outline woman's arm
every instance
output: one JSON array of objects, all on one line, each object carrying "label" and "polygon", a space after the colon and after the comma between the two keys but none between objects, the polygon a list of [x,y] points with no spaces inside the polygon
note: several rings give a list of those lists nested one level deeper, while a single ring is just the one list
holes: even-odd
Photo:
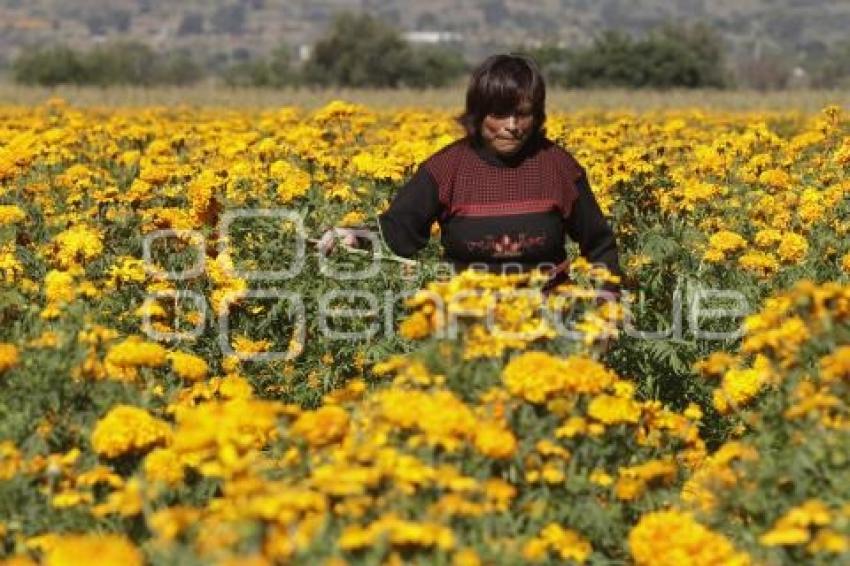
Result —
[{"label": "woman's arm", "polygon": [[[411,257],[428,243],[432,224],[439,214],[440,206],[437,185],[432,176],[425,168],[420,166],[416,173],[400,188],[386,211],[378,216],[379,235],[383,242],[394,254],[404,257]],[[375,231],[366,226],[344,228],[334,228],[326,231],[320,240],[319,249],[323,254],[329,254],[334,248],[337,237],[342,238],[346,245],[357,247],[359,239],[369,239]]]},{"label": "woman's arm", "polygon": [[437,183],[426,168],[420,166],[416,173],[398,191],[387,210],[377,217],[382,236],[389,248],[396,254],[403,257],[410,257],[426,246],[430,238],[431,226],[439,214],[440,206]]},{"label": "woman's arm", "polygon": [[[589,262],[595,264],[602,263],[613,274],[618,276],[622,279],[623,274],[619,262],[617,246],[613,230],[604,216],[595,197],[592,192],[586,175],[582,175],[576,184],[578,196],[569,215],[565,221],[565,228],[569,237],[579,245],[581,255]],[[603,288],[610,291],[619,291],[619,285],[606,284]]]}]

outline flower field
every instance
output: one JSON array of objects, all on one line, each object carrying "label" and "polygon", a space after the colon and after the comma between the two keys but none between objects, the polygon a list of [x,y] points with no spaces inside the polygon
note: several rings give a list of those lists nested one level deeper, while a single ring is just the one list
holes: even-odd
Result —
[{"label": "flower field", "polygon": [[10,564],[476,564],[559,563],[666,565],[842,563],[850,559],[850,118],[836,105],[818,112],[612,111],[548,112],[547,135],[577,156],[617,234],[626,290],[620,302],[595,300],[592,292],[611,276],[575,258],[571,282],[544,296],[542,275],[449,274],[440,261],[439,229],[416,263],[395,258],[377,239],[372,250],[336,250],[325,259],[312,246],[327,226],[370,225],[422,160],[461,134],[450,113],[436,109],[385,110],[336,101],[316,110],[287,107],[253,111],[170,107],[78,109],[56,98],[41,106],[0,106],[0,558]]}]

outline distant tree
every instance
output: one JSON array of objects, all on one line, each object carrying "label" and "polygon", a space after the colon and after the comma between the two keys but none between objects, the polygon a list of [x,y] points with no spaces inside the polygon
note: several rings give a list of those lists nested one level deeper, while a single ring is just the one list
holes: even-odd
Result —
[{"label": "distant tree", "polygon": [[400,82],[405,86],[412,87],[438,87],[445,86],[465,73],[467,65],[459,51],[435,46],[417,48],[412,50],[411,61]]},{"label": "distant tree", "polygon": [[777,53],[769,53],[754,57],[741,58],[737,66],[737,81],[741,86],[761,91],[777,90],[786,88],[792,74],[793,64],[785,57]]},{"label": "distant tree", "polygon": [[221,77],[227,86],[242,87],[266,87],[271,86],[271,76],[268,63],[265,59],[257,59],[249,61],[240,61],[232,64],[225,68],[221,73]]},{"label": "distant tree", "polygon": [[116,32],[123,33],[129,31],[132,23],[132,15],[130,11],[125,9],[115,9],[117,10],[112,10],[107,13],[107,22]]},{"label": "distant tree", "polygon": [[12,62],[12,76],[16,82],[31,85],[54,86],[61,84],[78,84],[87,82],[87,69],[76,52],[66,46],[53,46],[31,50],[25,50]]},{"label": "distant tree", "polygon": [[812,81],[812,86],[820,88],[850,88],[850,41],[845,41],[827,48],[826,52],[819,56],[811,54],[804,62],[804,66],[810,70]]},{"label": "distant tree", "polygon": [[221,75],[226,84],[234,86],[285,87],[299,84],[300,80],[297,72],[292,68],[290,46],[283,44],[273,50],[269,57],[253,58],[249,60],[239,61],[225,68]]},{"label": "distant tree", "polygon": [[196,82],[203,78],[204,74],[204,70],[196,60],[192,57],[190,53],[181,50],[165,54],[158,57],[152,73],[151,82],[155,84],[181,85],[188,85]]},{"label": "distant tree", "polygon": [[481,5],[486,23],[495,26],[502,24],[504,20],[510,17],[510,13],[505,5],[504,0],[485,0]]},{"label": "distant tree", "polygon": [[156,56],[152,49],[145,44],[135,41],[122,41],[97,46],[85,56],[83,60],[87,75],[92,83],[104,86],[116,84],[139,85],[149,85],[156,82],[155,75]]},{"label": "distant tree", "polygon": [[397,30],[366,14],[357,15],[344,12],[335,19],[329,31],[314,47],[311,58],[304,64],[303,79],[310,84],[325,86],[364,87],[434,86],[445,84],[458,76],[465,69],[462,59],[445,48],[414,48],[403,39]]},{"label": "distant tree", "polygon": [[415,26],[417,30],[432,30],[437,28],[439,24],[438,20],[435,14],[431,12],[426,11],[421,14],[417,17]]},{"label": "distant tree", "polygon": [[192,83],[203,77],[204,71],[188,52],[181,51],[159,54],[143,43],[121,41],[101,45],[87,52],[78,52],[66,47],[53,47],[24,52],[13,62],[13,78],[19,83],[51,86],[59,84],[86,84],[106,86],[119,84],[145,86],[157,84],[170,84],[183,85]]},{"label": "distant tree", "polygon": [[210,22],[215,32],[225,34],[240,35],[244,32],[245,16],[245,7],[241,4],[222,5],[214,11],[210,18]]},{"label": "distant tree", "polygon": [[356,15],[348,13],[343,13],[335,19],[328,34],[315,45],[311,57],[305,65],[304,72],[305,79],[311,83],[321,85],[334,85],[352,87],[393,87],[399,84],[404,74],[404,65],[410,49],[398,32],[367,14]]},{"label": "distant tree", "polygon": [[518,52],[525,52],[537,62],[548,84],[562,86],[569,86],[567,76],[570,58],[570,52],[567,48],[550,45],[544,45],[544,46],[528,49],[521,46],[514,48],[513,51]]},{"label": "distant tree", "polygon": [[204,18],[202,14],[197,12],[187,12],[182,17],[177,29],[177,33],[179,36],[203,34],[204,30]]},{"label": "distant tree", "polygon": [[127,32],[130,28],[132,21],[132,14],[126,9],[102,9],[97,11],[93,10],[87,13],[84,17],[84,21],[91,35],[105,35],[110,28],[120,33]]},{"label": "distant tree", "polygon": [[292,49],[288,44],[282,43],[271,52],[268,61],[268,70],[270,78],[269,82],[270,86],[275,86],[279,87],[297,85],[301,80],[298,71],[293,67],[292,60]]},{"label": "distant tree", "polygon": [[637,88],[706,87],[723,87],[728,81],[724,67],[722,43],[708,28],[700,26],[688,27],[676,27],[668,25],[638,40],[618,31],[607,31],[597,38],[590,47],[569,52],[569,66],[563,76],[565,84],[575,87],[609,87],[613,86]]},{"label": "distant tree", "polygon": [[104,35],[106,32],[106,21],[102,14],[98,12],[93,12],[85,15],[84,21],[88,30],[90,35]]}]

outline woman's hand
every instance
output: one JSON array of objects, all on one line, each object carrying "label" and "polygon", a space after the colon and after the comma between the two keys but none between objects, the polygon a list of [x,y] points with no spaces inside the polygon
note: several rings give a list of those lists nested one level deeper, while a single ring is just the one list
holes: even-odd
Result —
[{"label": "woman's hand", "polygon": [[341,239],[344,245],[355,248],[359,246],[359,242],[361,237],[367,238],[368,230],[348,228],[335,227],[324,232],[317,244],[319,252],[324,255],[328,255],[335,249],[337,240]]}]

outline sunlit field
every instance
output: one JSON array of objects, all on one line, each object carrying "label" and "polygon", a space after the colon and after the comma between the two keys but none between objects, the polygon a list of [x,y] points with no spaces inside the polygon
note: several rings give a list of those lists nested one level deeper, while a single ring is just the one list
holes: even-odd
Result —
[{"label": "sunlit field", "polygon": [[[256,108],[290,105],[314,109],[338,99],[378,108],[437,108],[459,111],[464,101],[466,83],[454,87],[422,89],[275,89],[226,87],[210,82],[188,87],[82,87],[78,86],[30,87],[0,81],[0,104],[17,105],[41,104],[56,96],[75,106],[164,106],[173,107],[178,105]],[[568,112],[578,109],[621,109],[642,110],[698,107],[719,110],[796,110],[815,112],[828,105],[850,106],[850,90],[793,90],[762,92],[740,90],[674,89],[665,91],[616,89],[590,90],[568,90],[549,87],[547,94],[549,110]]]},{"label": "sunlit field", "polygon": [[580,563],[601,564],[837,564],[850,560],[850,126],[845,99],[828,93],[722,94],[551,93],[546,134],[579,159],[617,234],[625,276],[621,300],[593,295],[612,276],[572,255],[571,281],[544,296],[539,274],[447,273],[440,259],[439,226],[426,250],[411,262],[394,256],[378,240],[367,250],[336,249],[327,259],[315,254],[314,242],[328,226],[370,226],[422,160],[459,136],[460,91],[355,93],[68,90],[57,92],[3,87],[0,121],[0,555],[19,564],[454,564]]}]

